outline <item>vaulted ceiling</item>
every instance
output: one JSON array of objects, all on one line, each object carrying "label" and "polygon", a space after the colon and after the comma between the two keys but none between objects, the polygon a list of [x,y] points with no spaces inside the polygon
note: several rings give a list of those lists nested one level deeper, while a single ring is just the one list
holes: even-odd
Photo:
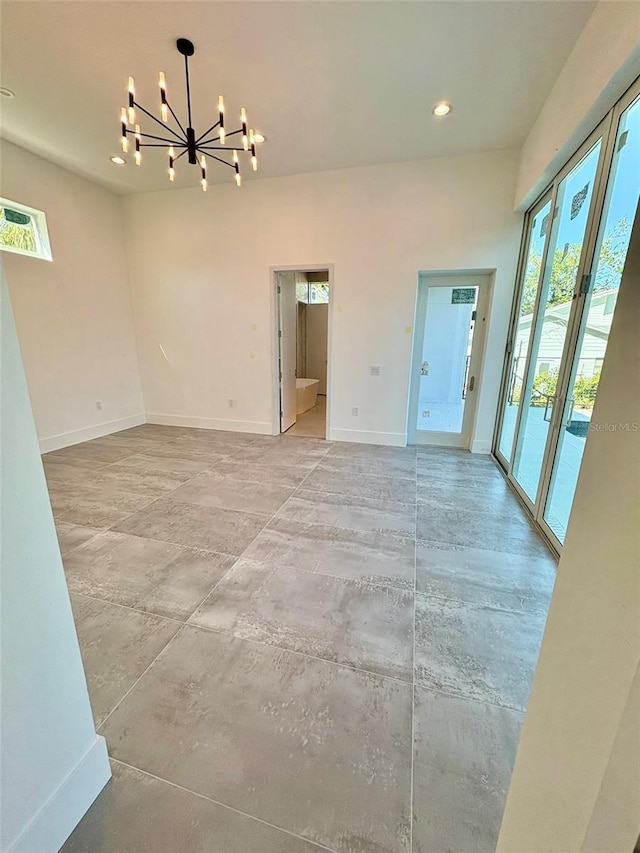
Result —
[{"label": "vaulted ceiling", "polygon": [[[138,101],[156,108],[158,70],[164,71],[171,100],[181,118],[184,114],[184,62],[175,49],[176,37],[189,37],[197,48],[191,64],[195,130],[204,130],[214,121],[218,93],[224,94],[229,116],[245,105],[252,125],[268,136],[259,152],[262,177],[520,147],[595,4],[578,0],[506,2],[495,1],[393,2],[227,2],[72,0],[37,2],[6,0],[2,3],[1,85],[15,91],[15,99],[2,99],[2,133],[7,139],[122,193],[167,189],[166,154],[150,148],[141,167],[112,165],[109,156],[118,152],[120,106],[124,105],[127,75],[135,75]],[[200,175],[181,159],[175,186],[195,185]],[[446,119],[435,119],[430,108],[441,98],[453,103],[453,111]],[[225,167],[210,171],[210,180],[230,180]],[[150,120],[141,129],[154,133]]]}]

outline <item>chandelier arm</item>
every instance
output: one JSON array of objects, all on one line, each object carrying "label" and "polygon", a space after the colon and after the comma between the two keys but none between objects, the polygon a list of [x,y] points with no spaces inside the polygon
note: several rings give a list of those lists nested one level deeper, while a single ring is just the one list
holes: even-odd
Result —
[{"label": "chandelier arm", "polygon": [[178,156],[174,158],[174,163],[179,159],[186,153],[188,153],[188,148],[185,146],[181,152]]},{"label": "chandelier arm", "polygon": [[179,139],[183,140],[178,133],[166,124],[158,119],[151,113],[143,107],[138,103],[134,101],[134,106],[139,109],[162,127],[171,133],[175,135]]},{"label": "chandelier arm", "polygon": [[226,146],[218,146],[208,147],[199,145],[197,150],[213,151],[217,150],[222,151],[234,151],[238,152],[247,153],[244,148],[233,148]]},{"label": "chandelier arm", "polygon": [[[165,143],[168,145],[174,145],[179,146],[186,145],[186,141],[178,138],[179,141],[141,132],[138,134],[142,137],[154,139]],[[134,131],[128,130],[128,134],[135,135]]]},{"label": "chandelier arm", "polygon": [[[141,142],[139,147],[158,147],[166,149],[167,147],[167,142],[159,143],[151,143]],[[181,145],[168,141],[168,144],[177,147],[181,147],[184,149],[183,153],[187,150],[185,145]]]},{"label": "chandelier arm", "polygon": [[214,155],[207,153],[206,156],[210,157],[210,158],[215,160],[232,168],[235,169],[235,165],[224,160]]},{"label": "chandelier arm", "polygon": [[220,122],[219,120],[213,125],[199,137],[196,140],[196,144],[198,144],[212,131],[217,127],[219,126]]},{"label": "chandelier arm", "polygon": [[[179,127],[185,137],[186,137],[186,132],[183,126],[170,104],[167,98],[165,102],[175,121]],[[176,131],[171,131],[174,132]]]}]

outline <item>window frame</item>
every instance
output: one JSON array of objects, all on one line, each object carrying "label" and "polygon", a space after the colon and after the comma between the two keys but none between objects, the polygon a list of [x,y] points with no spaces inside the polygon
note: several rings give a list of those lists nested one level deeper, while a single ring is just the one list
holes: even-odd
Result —
[{"label": "window frame", "polygon": [[0,207],[7,208],[29,216],[33,223],[36,242],[36,250],[32,251],[11,246],[0,243],[0,250],[15,254],[52,262],[53,260],[45,212],[0,196]]}]

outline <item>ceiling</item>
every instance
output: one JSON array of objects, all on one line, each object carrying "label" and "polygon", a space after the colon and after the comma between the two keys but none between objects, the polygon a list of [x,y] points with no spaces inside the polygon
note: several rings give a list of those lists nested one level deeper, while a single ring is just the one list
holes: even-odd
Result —
[{"label": "ceiling", "polygon": [[[142,167],[113,165],[108,158],[119,150],[119,109],[125,103],[126,76],[135,75],[137,101],[156,112],[158,70],[165,71],[168,95],[179,116],[184,119],[184,61],[174,48],[176,37],[189,37],[197,47],[191,65],[194,126],[200,133],[216,121],[217,94],[224,93],[228,116],[245,105],[252,125],[268,137],[259,151],[260,172],[245,174],[246,179],[520,147],[595,4],[578,0],[508,2],[476,0],[361,2],[262,2],[190,0],[121,2],[114,0],[3,0],[1,7],[1,84],[17,93],[14,100],[2,99],[2,136],[120,193],[168,189],[165,152],[148,148]],[[179,161],[175,186],[197,185],[199,170]],[[455,106],[447,119],[435,119],[431,106],[442,98]],[[208,170],[211,182],[232,180],[231,171],[222,166]],[[141,130],[154,134],[153,121],[146,121]]]}]

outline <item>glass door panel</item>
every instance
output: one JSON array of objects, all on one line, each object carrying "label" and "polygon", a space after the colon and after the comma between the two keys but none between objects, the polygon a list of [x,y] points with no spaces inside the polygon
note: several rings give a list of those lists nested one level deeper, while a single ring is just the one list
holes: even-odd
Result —
[{"label": "glass door panel", "polygon": [[427,288],[419,393],[415,429],[423,431],[461,433],[462,429],[470,362],[478,287],[459,288],[434,286]]},{"label": "glass door panel", "polygon": [[522,397],[534,308],[538,294],[545,243],[549,232],[549,215],[552,201],[550,192],[548,197],[542,201],[537,212],[531,214],[527,253],[524,271],[524,281],[510,359],[509,373],[498,448],[499,452],[508,463],[511,457],[519,407]]},{"label": "glass door panel", "polygon": [[601,139],[595,144],[558,186],[552,225],[527,367],[527,373],[521,395],[522,403],[513,468],[513,476],[531,502],[535,504],[553,412],[563,351],[571,314],[574,290],[581,257],[601,147]]},{"label": "glass door panel", "polygon": [[632,227],[640,193],[640,96],[621,115],[617,133],[604,208],[599,230],[591,281],[585,304],[578,341],[573,362],[567,397],[543,519],[562,544],[564,539],[600,377],[600,371],[604,358]]}]

